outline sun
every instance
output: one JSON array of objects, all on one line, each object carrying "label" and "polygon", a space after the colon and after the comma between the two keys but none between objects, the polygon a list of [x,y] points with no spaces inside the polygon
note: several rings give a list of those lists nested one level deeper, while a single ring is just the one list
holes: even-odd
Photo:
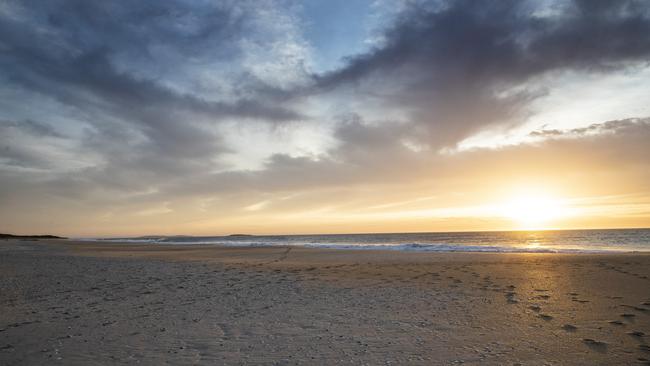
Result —
[{"label": "sun", "polygon": [[517,223],[519,228],[528,230],[547,229],[549,224],[565,216],[566,216],[566,208],[563,201],[543,191],[527,189],[529,190],[521,190],[512,196],[501,205],[499,209],[501,216],[505,217]]}]

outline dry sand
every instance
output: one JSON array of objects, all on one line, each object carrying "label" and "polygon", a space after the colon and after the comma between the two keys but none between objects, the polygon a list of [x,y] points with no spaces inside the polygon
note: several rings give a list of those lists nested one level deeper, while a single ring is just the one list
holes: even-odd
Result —
[{"label": "dry sand", "polygon": [[110,364],[262,364],[445,365],[470,364],[519,365],[619,365],[650,364],[650,254],[603,255],[438,253],[416,253],[276,248],[227,248],[196,246],[145,246],[54,241],[0,241],[0,365],[54,364],[77,365]]}]

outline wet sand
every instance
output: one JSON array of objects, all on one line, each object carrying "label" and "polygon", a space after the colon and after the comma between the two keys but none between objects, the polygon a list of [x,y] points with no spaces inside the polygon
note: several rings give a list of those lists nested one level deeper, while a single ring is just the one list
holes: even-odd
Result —
[{"label": "wet sand", "polygon": [[78,365],[109,364],[263,364],[274,365],[311,364],[426,365],[487,364],[498,365],[619,365],[650,364],[650,254],[544,254],[418,253],[282,248],[226,248],[199,246],[157,246],[59,241],[9,241],[0,241],[0,365],[53,364]]}]

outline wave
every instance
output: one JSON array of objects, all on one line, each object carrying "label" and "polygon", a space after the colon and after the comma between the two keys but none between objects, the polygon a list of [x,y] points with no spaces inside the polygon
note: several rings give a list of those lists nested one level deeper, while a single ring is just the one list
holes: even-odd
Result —
[{"label": "wave", "polygon": [[351,250],[385,250],[411,252],[469,252],[492,253],[590,253],[594,254],[603,253],[615,253],[636,252],[640,251],[629,248],[593,247],[554,247],[503,245],[475,245],[441,244],[405,243],[342,243],[320,242],[269,241],[252,240],[204,239],[198,238],[178,240],[167,237],[160,238],[125,238],[103,239],[84,239],[105,242],[162,245],[209,245],[229,247],[260,247],[285,246],[328,249]]},{"label": "wave", "polygon": [[180,245],[216,245],[232,247],[257,247],[280,246],[356,250],[386,250],[420,252],[484,252],[507,253],[577,253],[650,252],[650,229],[608,229],[600,230],[515,231],[485,232],[417,233],[355,234],[300,235],[262,235],[258,236],[244,235],[220,236],[170,236],[154,235],[131,237],[94,239],[101,241],[159,245],[169,244]]}]

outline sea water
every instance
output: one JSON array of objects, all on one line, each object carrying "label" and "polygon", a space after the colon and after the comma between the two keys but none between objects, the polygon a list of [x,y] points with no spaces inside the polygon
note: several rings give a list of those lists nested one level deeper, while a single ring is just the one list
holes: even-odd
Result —
[{"label": "sea water", "polygon": [[97,240],[159,244],[195,244],[233,246],[296,246],[341,249],[371,249],[432,252],[556,252],[561,253],[584,252],[588,253],[607,252],[633,252],[650,251],[650,229],[607,229],[605,230],[565,230],[519,231],[456,232],[402,233],[302,235],[258,235],[252,236],[244,235],[222,236],[153,236],[133,238],[105,238]]}]

